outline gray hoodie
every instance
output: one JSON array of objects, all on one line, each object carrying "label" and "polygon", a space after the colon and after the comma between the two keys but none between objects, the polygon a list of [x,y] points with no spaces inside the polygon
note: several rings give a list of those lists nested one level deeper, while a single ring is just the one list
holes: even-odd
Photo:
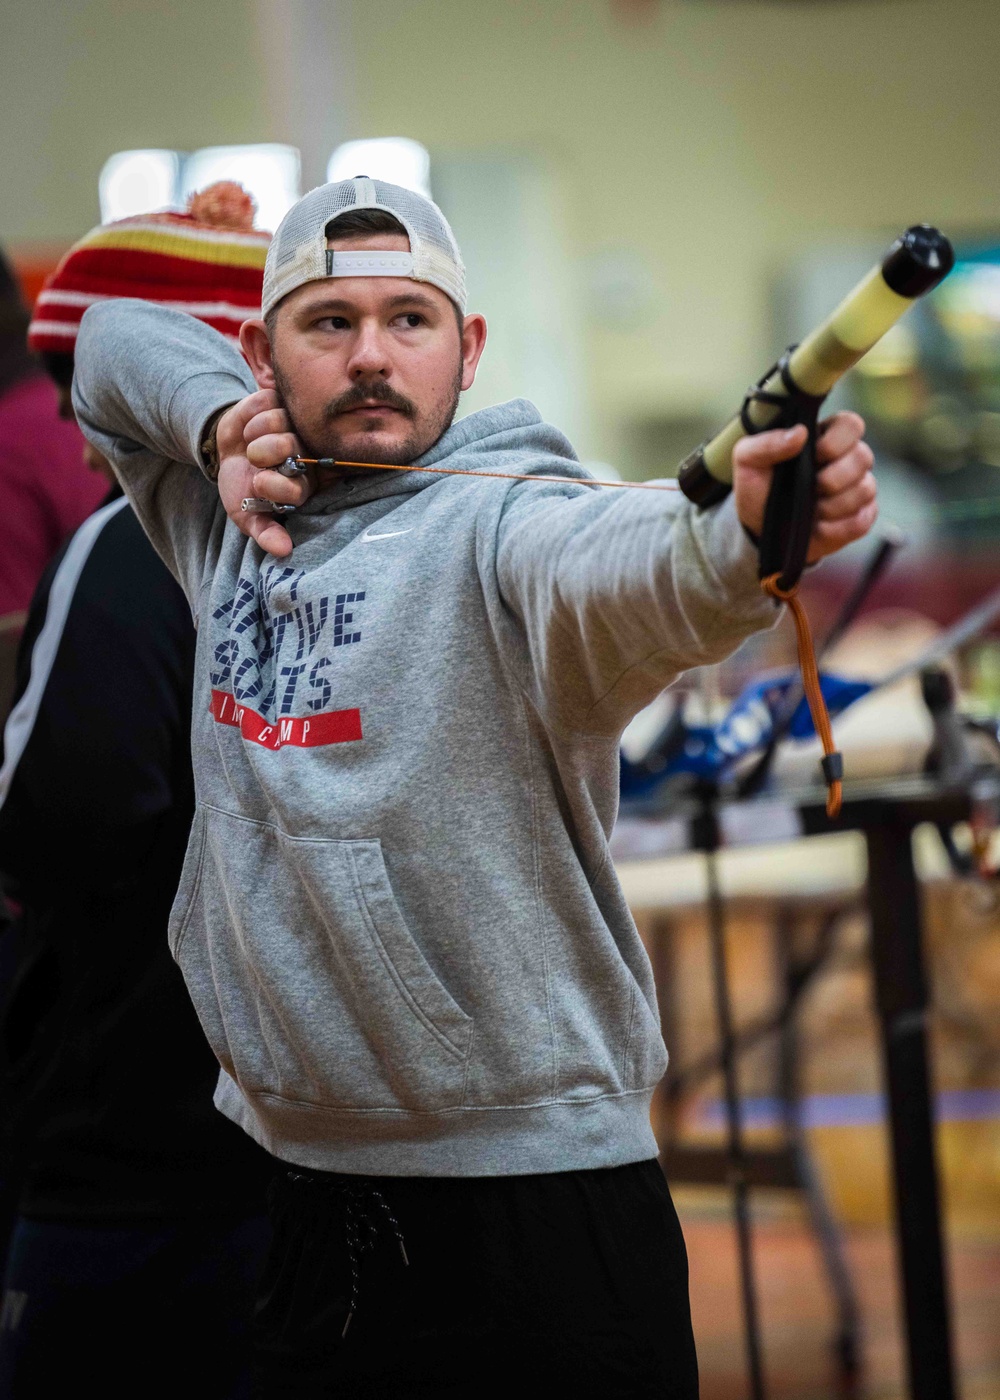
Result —
[{"label": "gray hoodie", "polygon": [[306,1167],[357,1173],[454,1176],[535,1173],[623,1164],[655,1155],[648,1102],[666,1064],[650,968],[607,853],[618,802],[618,738],[629,719],[685,668],[718,660],[775,616],[756,584],[756,557],[729,503],[700,515],[679,495],[596,489],[565,439],[521,399],[458,420],[417,464],[573,476],[580,484],[523,483],[399,472],[357,474],[318,494],[287,522],[295,547],[289,560],[273,560],[227,521],[215,487],[195,465],[206,420],[256,387],[242,357],[215,331],[183,314],[124,299],[88,309],[78,339],[74,404],[87,437],[110,458],[151,540],[186,592],[199,628],[193,737],[198,809],[171,923],[170,943],[221,1067],[216,1105],[276,1156]]}]

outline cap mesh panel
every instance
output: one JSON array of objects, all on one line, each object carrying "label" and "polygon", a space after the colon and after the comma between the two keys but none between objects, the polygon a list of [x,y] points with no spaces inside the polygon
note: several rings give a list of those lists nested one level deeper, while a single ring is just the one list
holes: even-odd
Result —
[{"label": "cap mesh panel", "polygon": [[[416,275],[436,284],[463,309],[465,301],[464,268],[458,247],[448,223],[436,205],[419,194],[387,182],[374,180],[361,185],[354,178],[318,187],[292,207],[281,222],[273,240],[264,279],[264,304],[269,307],[275,303],[279,286],[281,297],[301,283],[295,279],[286,286],[282,279],[282,269],[294,262],[305,247],[325,247],[325,228],[338,215],[355,208],[381,208],[393,214],[411,230],[411,249],[416,265],[424,270]],[[374,188],[375,201],[358,201],[358,190]]]},{"label": "cap mesh panel", "polygon": [[457,257],[457,248],[442,215],[429,201],[414,193],[397,186],[374,181],[378,203],[394,212],[398,212],[415,231],[418,237],[426,240],[453,257]]},{"label": "cap mesh panel", "polygon": [[352,180],[319,187],[307,195],[290,209],[279,227],[277,238],[276,265],[280,267],[292,260],[302,241],[316,235],[317,228],[324,228],[331,219],[355,205],[355,187]]}]

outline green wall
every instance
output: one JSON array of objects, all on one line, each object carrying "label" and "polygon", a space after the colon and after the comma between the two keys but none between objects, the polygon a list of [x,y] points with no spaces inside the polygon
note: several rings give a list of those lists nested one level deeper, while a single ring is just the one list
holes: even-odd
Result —
[{"label": "green wall", "polygon": [[99,220],[96,178],[106,158],[117,150],[150,146],[185,149],[214,144],[269,139],[269,116],[260,99],[261,75],[257,37],[248,0],[0,0],[0,167],[3,177],[0,237],[5,244],[71,241]]},{"label": "green wall", "polygon": [[[995,0],[857,0],[853,3],[772,3],[756,0],[664,0],[651,23],[624,24],[607,0],[338,0],[339,65],[353,69],[344,135],[408,134],[455,160],[513,150],[551,170],[563,217],[565,277],[585,309],[582,355],[591,423],[585,456],[613,458],[622,451],[624,424],[647,414],[723,412],[772,350],[771,289],[783,265],[814,245],[886,234],[920,218],[963,232],[1000,227],[999,87],[1000,7]],[[289,60],[274,56],[274,21],[284,0],[177,0],[170,4],[115,0],[4,0],[0,78],[0,152],[5,191],[0,236],[8,243],[73,238],[96,219],[96,174],[113,150],[149,144],[184,148],[221,142],[304,139],[276,96]],[[623,328],[610,313],[592,269],[621,252],[643,284],[634,320]],[[286,0],[308,16],[322,0]]]},{"label": "green wall", "polygon": [[623,25],[605,0],[506,0],[503,5],[454,0],[364,0],[365,23],[355,25],[358,122],[374,135],[405,131],[437,150],[519,145],[550,158],[568,195],[573,253],[583,261],[604,249],[634,246],[651,269],[652,292],[642,325],[631,332],[607,328],[600,304],[592,299],[586,357],[597,436],[589,454],[612,456],[623,418],[654,412],[724,411],[771,354],[770,291],[783,263],[814,243],[897,229],[922,218],[952,229],[1000,227],[1000,80],[1000,6],[993,0],[869,0],[865,3],[768,3],[764,0],[663,0],[653,24]]}]

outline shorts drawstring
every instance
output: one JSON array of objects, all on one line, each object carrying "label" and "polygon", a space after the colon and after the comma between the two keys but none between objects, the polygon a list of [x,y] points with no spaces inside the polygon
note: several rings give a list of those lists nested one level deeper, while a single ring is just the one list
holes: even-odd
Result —
[{"label": "shorts drawstring", "polygon": [[327,1181],[319,1177],[292,1171],[287,1173],[289,1181],[305,1181],[343,1199],[346,1240],[351,1278],[351,1290],[348,1311],[342,1332],[345,1337],[358,1305],[360,1290],[360,1274],[363,1257],[374,1249],[383,1222],[388,1222],[397,1242],[404,1265],[410,1266],[402,1231],[393,1212],[381,1191],[366,1178],[358,1178],[357,1182]]}]

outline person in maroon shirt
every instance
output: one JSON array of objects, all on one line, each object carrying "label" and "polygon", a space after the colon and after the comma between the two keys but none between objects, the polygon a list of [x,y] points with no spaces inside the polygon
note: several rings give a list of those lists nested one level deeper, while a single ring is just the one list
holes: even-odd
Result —
[{"label": "person in maroon shirt", "polygon": [[107,480],[85,463],[85,440],[74,422],[61,419],[57,389],[27,348],[26,333],[29,319],[9,264],[0,252],[0,500],[6,540],[0,554],[0,721],[7,711],[13,682],[14,658],[32,595],[44,570],[61,545],[92,512],[108,492]]}]

